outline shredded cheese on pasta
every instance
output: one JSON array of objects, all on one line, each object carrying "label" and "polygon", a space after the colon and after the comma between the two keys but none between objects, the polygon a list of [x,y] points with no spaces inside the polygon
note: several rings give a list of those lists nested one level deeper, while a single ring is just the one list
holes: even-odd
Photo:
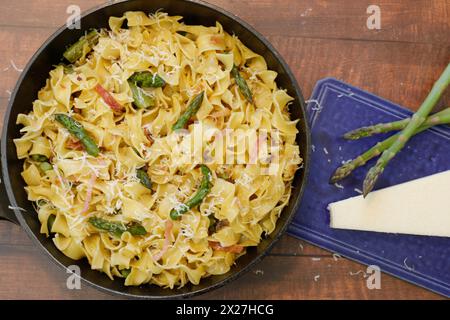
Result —
[{"label": "shredded cheese on pasta", "polygon": [[[263,234],[269,234],[274,230],[278,217],[290,198],[292,178],[302,161],[295,139],[297,133],[296,122],[289,119],[288,105],[292,98],[275,84],[276,72],[269,70],[263,57],[247,48],[238,38],[225,32],[219,23],[211,27],[183,24],[180,16],[170,16],[163,12],[147,15],[142,12],[127,12],[121,17],[110,17],[109,22],[110,30],[101,30],[99,40],[90,54],[76,62],[72,73],[66,73],[62,65],[54,68],[33,104],[32,111],[18,116],[17,123],[23,125],[21,137],[15,140],[18,158],[24,160],[23,173],[29,201],[35,201],[42,233],[50,236],[47,221],[51,215],[56,217],[52,229],[55,246],[71,259],[86,258],[93,269],[104,272],[110,279],[125,277],[121,271],[128,269],[125,285],[135,286],[147,283],[170,288],[181,287],[188,283],[198,284],[202,278],[227,273],[237,258],[245,253],[245,248],[258,245]],[[194,119],[207,128],[220,130],[233,129],[277,130],[280,136],[271,138],[278,146],[278,165],[272,174],[260,174],[267,164],[230,164],[211,161],[207,164],[211,171],[211,191],[198,206],[181,215],[165,239],[165,228],[171,209],[185,207],[185,202],[194,195],[202,178],[199,167],[203,158],[197,154],[192,155],[189,149],[195,136],[192,123],[183,134],[173,134],[172,128],[195,94],[205,91],[205,97]],[[155,106],[147,109],[137,109],[132,106],[133,98],[127,80],[133,73],[146,70],[159,75],[166,83],[165,87],[142,89],[155,99]],[[76,139],[53,118],[56,113],[65,113],[81,123],[100,148],[100,155],[95,157],[76,147]],[[147,230],[146,236],[134,236],[126,231],[118,237],[97,229],[87,222],[93,216],[123,223],[138,222]],[[243,97],[230,73],[234,64],[239,67],[253,94],[253,104]],[[97,84],[103,86],[124,109],[124,113],[116,114],[94,90]],[[144,167],[153,184],[151,190],[143,186],[136,177],[136,169]],[[53,169],[44,171],[29,157],[35,154],[47,156]],[[211,133],[201,136],[203,150],[212,150],[218,140]],[[242,141],[238,139],[235,144],[227,146],[225,154],[233,153]],[[222,223],[212,233],[209,229],[212,217]],[[244,248],[240,254],[226,248]],[[166,240],[170,245],[162,252]],[[162,254],[161,259],[155,261],[154,257]],[[125,19],[128,27],[123,29]],[[244,151],[249,153],[252,145]]]}]

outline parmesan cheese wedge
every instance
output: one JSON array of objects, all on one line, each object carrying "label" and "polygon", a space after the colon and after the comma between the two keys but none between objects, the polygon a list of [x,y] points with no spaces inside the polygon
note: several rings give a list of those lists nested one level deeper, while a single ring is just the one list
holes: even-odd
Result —
[{"label": "parmesan cheese wedge", "polygon": [[362,195],[329,204],[330,216],[330,224],[331,228],[407,234],[450,237],[450,170],[436,174],[372,192],[364,199]]}]

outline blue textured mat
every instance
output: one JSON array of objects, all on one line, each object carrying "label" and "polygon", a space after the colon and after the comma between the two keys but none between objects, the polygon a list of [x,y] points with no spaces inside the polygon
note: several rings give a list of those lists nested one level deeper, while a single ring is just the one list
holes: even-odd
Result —
[{"label": "blue textured mat", "polygon": [[[378,265],[382,271],[449,297],[450,293],[450,238],[406,235],[331,229],[329,225],[329,213],[326,206],[330,203],[357,195],[368,168],[374,164],[375,160],[370,161],[367,165],[354,171],[353,175],[341,182],[343,189],[327,183],[332,172],[344,161],[355,157],[389,135],[385,134],[353,141],[347,141],[342,138],[342,134],[352,129],[381,122],[389,122],[411,116],[411,111],[367,92],[332,78],[327,78],[318,82],[308,105],[308,114],[311,127],[313,149],[309,179],[300,208],[289,229],[290,234],[326,249],[367,265]],[[406,148],[394,158],[378,181],[377,188],[379,189],[450,169],[450,126],[441,126],[429,130],[411,139]]]}]

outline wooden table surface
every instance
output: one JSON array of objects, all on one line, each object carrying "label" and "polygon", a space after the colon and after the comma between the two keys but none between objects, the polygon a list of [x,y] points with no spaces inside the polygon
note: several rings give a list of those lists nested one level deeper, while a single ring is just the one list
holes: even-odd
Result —
[{"label": "wooden table surface", "polygon": [[[241,17],[269,39],[284,57],[296,76],[306,98],[310,95],[315,84],[319,79],[330,76],[338,78],[400,104],[416,110],[450,59],[450,0],[386,1],[328,0],[209,0],[213,3]],[[369,290],[360,270],[366,270],[365,266],[343,258],[334,259],[332,253],[285,235],[269,255],[246,275],[224,287],[200,297],[207,299],[441,299],[444,297],[382,273],[380,290]],[[0,117],[2,121],[10,93],[23,67],[38,48],[67,18],[66,8],[71,4],[78,4],[83,11],[104,2],[99,0],[0,0]],[[56,266],[33,245],[21,228],[2,220],[0,229],[0,299],[99,299],[116,298],[82,284],[82,290],[67,290],[66,285],[67,274]],[[367,7],[374,2],[381,8],[381,30],[370,30],[366,27]],[[450,103],[448,92],[443,100]]]}]

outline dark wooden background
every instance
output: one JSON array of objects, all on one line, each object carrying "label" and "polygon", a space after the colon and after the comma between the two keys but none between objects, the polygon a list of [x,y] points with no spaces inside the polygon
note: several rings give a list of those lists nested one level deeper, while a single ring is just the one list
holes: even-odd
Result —
[{"label": "dark wooden background", "polygon": [[[435,80],[450,60],[450,0],[433,0],[398,1],[322,0],[209,0],[244,19],[269,39],[285,58],[295,74],[307,99],[318,79],[330,76],[338,78],[400,104],[416,110]],[[286,235],[268,256],[251,271],[233,283],[200,297],[210,299],[438,299],[443,297],[385,274],[381,275],[381,290],[369,290],[361,273],[353,275],[366,267],[343,258],[335,260],[331,253]],[[78,4],[83,11],[104,2],[99,0],[0,0],[0,117],[2,121],[10,93],[19,75],[13,64],[20,70],[38,48],[67,18],[66,9],[69,4]],[[58,268],[34,246],[20,227],[3,221],[0,228],[0,299],[81,299],[115,298],[82,284],[82,290],[67,290],[66,285],[66,273]],[[366,9],[373,2],[381,7],[381,30],[368,30]],[[443,102],[450,102],[448,93]]]}]

